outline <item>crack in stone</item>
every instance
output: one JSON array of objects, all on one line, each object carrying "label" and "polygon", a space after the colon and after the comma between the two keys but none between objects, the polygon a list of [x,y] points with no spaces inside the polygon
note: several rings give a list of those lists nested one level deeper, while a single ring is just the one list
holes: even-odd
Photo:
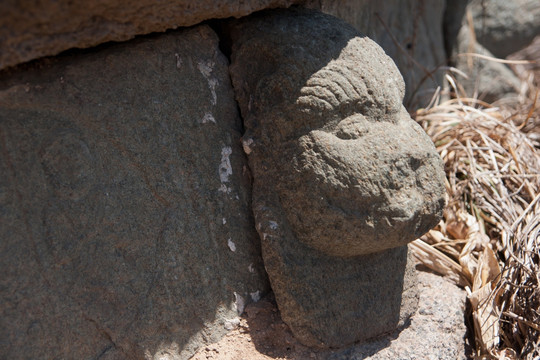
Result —
[{"label": "crack in stone", "polygon": [[97,359],[98,359],[105,355],[105,353],[114,348],[115,349],[119,349],[122,353],[126,355],[125,350],[118,346],[114,340],[112,335],[109,330],[108,330],[103,327],[95,320],[83,313],[83,318],[87,321],[91,322],[95,327],[98,333],[100,334],[108,340],[111,344],[111,345],[105,348],[96,358]]}]

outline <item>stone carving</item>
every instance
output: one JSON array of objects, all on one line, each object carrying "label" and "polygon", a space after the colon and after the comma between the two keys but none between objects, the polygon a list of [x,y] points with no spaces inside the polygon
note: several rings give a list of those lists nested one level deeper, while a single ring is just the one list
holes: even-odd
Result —
[{"label": "stone carving", "polygon": [[314,11],[297,9],[264,12],[241,21],[231,27],[232,49],[231,75],[246,129],[243,143],[253,175],[253,208],[257,227],[262,243],[264,261],[283,319],[302,342],[310,346],[337,347],[375,336],[401,326],[415,310],[417,300],[412,265],[408,262],[406,244],[424,233],[440,220],[444,203],[444,177],[442,162],[429,138],[403,108],[404,83],[395,65],[379,46],[340,20]]},{"label": "stone carving", "polygon": [[217,36],[207,25],[49,60],[0,74],[0,349],[1,359],[188,359],[199,346],[216,341],[236,323],[245,303],[269,291],[250,207],[250,182],[240,141],[241,126],[228,73],[228,61],[219,50]]}]

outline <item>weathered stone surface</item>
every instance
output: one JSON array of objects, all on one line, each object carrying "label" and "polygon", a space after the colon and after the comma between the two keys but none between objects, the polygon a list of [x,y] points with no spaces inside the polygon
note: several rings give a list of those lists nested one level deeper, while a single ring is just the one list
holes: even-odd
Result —
[{"label": "weathered stone surface", "polygon": [[98,51],[64,56],[0,74],[0,255],[0,358],[7,359],[144,359],[187,359],[200,344],[215,341],[226,331],[245,302],[268,289],[250,207],[250,182],[239,138],[241,126],[229,78],[227,60],[218,50],[218,38],[206,25],[187,30],[104,47]]},{"label": "weathered stone surface", "polygon": [[428,103],[435,89],[442,84],[444,71],[440,66],[445,65],[447,56],[444,49],[443,28],[443,15],[447,1],[443,0],[419,1],[410,1],[392,0],[388,1],[366,0],[315,0],[311,6],[319,8],[324,12],[344,20],[377,43],[394,61],[403,76],[406,86],[405,100],[410,107],[422,106]]},{"label": "weathered stone surface", "polygon": [[399,333],[392,333],[366,343],[322,357],[327,360],[385,360],[406,359],[467,360],[467,330],[465,324],[465,291],[441,277],[436,275],[424,272],[418,272],[419,292],[420,296],[417,313],[412,316],[410,325]]},{"label": "weathered stone surface", "polygon": [[[270,187],[283,205],[283,210],[297,237],[308,245],[330,255],[347,257],[371,253],[405,245],[437,223],[444,204],[442,163],[430,139],[410,117],[401,104],[403,96],[403,81],[391,59],[372,41],[358,35],[354,29],[338,19],[312,11],[268,11],[265,15],[251,17],[233,29],[233,60],[231,71],[246,130],[242,140],[255,176],[254,186]],[[312,224],[333,224],[329,228]]]},{"label": "weathered stone surface", "polygon": [[[531,22],[531,18],[539,16],[534,13],[540,11],[540,7],[527,1],[509,2],[490,1],[486,2],[460,0],[449,4],[446,15],[446,43],[451,58],[450,65],[454,66],[467,75],[467,77],[458,76],[457,81],[468,97],[475,97],[488,102],[493,102],[502,98],[516,96],[521,86],[520,81],[516,75],[507,65],[484,58],[468,55],[472,53],[492,58],[499,57],[505,57],[515,49],[519,49],[531,41],[534,36],[528,35],[528,31],[521,28],[526,23]],[[530,12],[525,16],[521,13],[523,9],[515,9],[516,3],[523,3],[523,8]],[[470,14],[471,18],[465,17],[466,11]],[[514,23],[523,21],[523,24]],[[520,16],[519,20],[514,15]],[[470,29],[474,29],[474,35]],[[491,50],[498,52],[493,54]]]},{"label": "weathered stone surface", "polygon": [[110,41],[122,41],[130,39],[137,35],[159,32],[183,26],[190,26],[212,18],[241,17],[262,9],[289,6],[296,0],[250,0],[246,1],[218,0],[191,1],[187,0],[172,1],[162,0],[140,0],[134,1],[106,0],[72,1],[68,0],[52,1],[18,0],[7,0],[0,3],[0,69],[43,56],[54,55],[73,47],[86,48]]},{"label": "weathered stone surface", "polygon": [[415,308],[416,299],[413,276],[407,264],[407,243],[419,236],[439,221],[444,203],[444,195],[442,163],[428,137],[409,116],[402,104],[404,83],[396,67],[379,46],[342,21],[315,11],[297,10],[270,11],[252,16],[231,28],[233,42],[231,72],[234,86],[246,129],[242,140],[253,174],[253,206],[258,232],[261,237],[265,264],[284,320],[300,340],[308,345],[337,347],[374,336],[402,325]]},{"label": "weathered stone surface", "polygon": [[442,18],[445,0],[422,1],[418,2],[393,0],[387,1],[365,0],[249,0],[240,2],[228,0],[210,1],[148,1],[127,2],[98,0],[74,3],[67,0],[55,1],[8,0],[0,3],[0,60],[0,69],[40,57],[55,54],[74,47],[86,48],[110,41],[125,41],[137,35],[168,30],[182,26],[190,26],[206,20],[245,16],[253,12],[270,8],[289,6],[293,4],[304,4],[343,19],[374,40],[393,58],[405,79],[406,87],[406,100],[409,106],[423,105],[429,100],[435,88],[442,83],[443,70],[436,70],[445,63],[446,55],[443,47]]},{"label": "weathered stone surface", "polygon": [[94,46],[109,41],[121,41],[130,39],[137,35],[166,30],[182,26],[190,26],[209,19],[245,16],[253,12],[268,8],[285,7],[295,4],[305,4],[345,20],[379,44],[396,63],[404,77],[406,85],[406,100],[411,106],[422,105],[430,98],[433,90],[442,83],[443,71],[436,71],[439,66],[444,65],[446,57],[443,46],[442,19],[445,4],[444,0],[414,2],[363,0],[254,0],[235,2],[229,0],[211,1],[180,1],[174,2],[160,1],[116,2],[97,0],[75,3],[66,0],[37,2],[29,0],[17,1],[11,0],[0,3],[0,48],[4,49],[0,55],[0,69],[40,57],[55,54],[74,47],[83,48]]},{"label": "weathered stone surface", "polygon": [[473,56],[457,56],[457,54],[475,53],[493,58],[495,56],[476,41],[471,48],[471,36],[469,26],[463,25],[458,36],[457,47],[455,54],[456,61],[455,66],[469,77],[458,77],[459,84],[465,91],[467,96],[471,97],[475,97],[490,103],[502,98],[516,96],[519,91],[520,85],[520,81],[513,71],[505,64]]},{"label": "weathered stone surface", "polygon": [[503,0],[492,0],[488,1],[480,0],[472,0],[469,6],[474,19],[474,25],[476,38],[480,44],[497,57],[504,58],[513,53],[527,46],[540,32],[540,2],[537,0],[515,0],[511,1]]}]

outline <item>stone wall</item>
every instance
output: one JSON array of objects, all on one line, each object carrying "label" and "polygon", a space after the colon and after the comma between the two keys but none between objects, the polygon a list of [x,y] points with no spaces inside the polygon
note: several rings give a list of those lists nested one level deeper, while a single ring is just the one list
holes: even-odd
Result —
[{"label": "stone wall", "polygon": [[224,0],[205,0],[201,1],[179,0],[175,1],[159,0],[131,0],[127,1],[109,0],[73,1],[69,0],[51,1],[19,0],[8,0],[0,2],[0,69],[44,56],[54,55],[71,48],[87,48],[111,41],[125,41],[141,35],[195,25],[205,20],[217,18],[241,17],[262,9],[288,6],[300,0],[254,0],[246,1]]},{"label": "stone wall", "polygon": [[193,25],[209,19],[238,18],[263,9],[288,6],[299,4],[314,8],[343,19],[374,40],[393,58],[405,79],[407,105],[412,106],[428,101],[437,85],[441,84],[443,72],[438,68],[445,64],[446,57],[443,45],[442,25],[445,0],[425,1],[400,1],[348,0],[344,1],[328,0],[254,0],[241,2],[228,0],[210,1],[160,1],[151,0],[127,2],[96,0],[79,3],[63,0],[54,2],[25,0],[19,1],[12,0],[0,3],[0,69],[45,56],[55,55],[70,48],[86,48],[112,41],[126,41],[136,36]]}]

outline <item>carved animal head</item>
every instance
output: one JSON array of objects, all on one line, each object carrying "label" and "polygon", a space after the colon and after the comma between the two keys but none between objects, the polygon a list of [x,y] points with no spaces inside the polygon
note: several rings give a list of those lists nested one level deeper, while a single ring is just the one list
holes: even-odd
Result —
[{"label": "carved animal head", "polygon": [[427,231],[439,221],[444,203],[444,177],[441,161],[430,139],[403,108],[404,82],[393,61],[370,39],[360,36],[351,26],[326,26],[325,22],[338,20],[314,12],[294,11],[287,16],[266,18],[242,28],[246,35],[241,36],[234,51],[233,68],[241,66],[249,71],[235,86],[240,94],[240,105],[247,129],[245,138],[252,142],[249,156],[255,179],[255,185],[277,193],[280,203],[268,205],[284,213],[296,239],[326,254],[336,256],[353,256],[375,252],[407,244]]}]

